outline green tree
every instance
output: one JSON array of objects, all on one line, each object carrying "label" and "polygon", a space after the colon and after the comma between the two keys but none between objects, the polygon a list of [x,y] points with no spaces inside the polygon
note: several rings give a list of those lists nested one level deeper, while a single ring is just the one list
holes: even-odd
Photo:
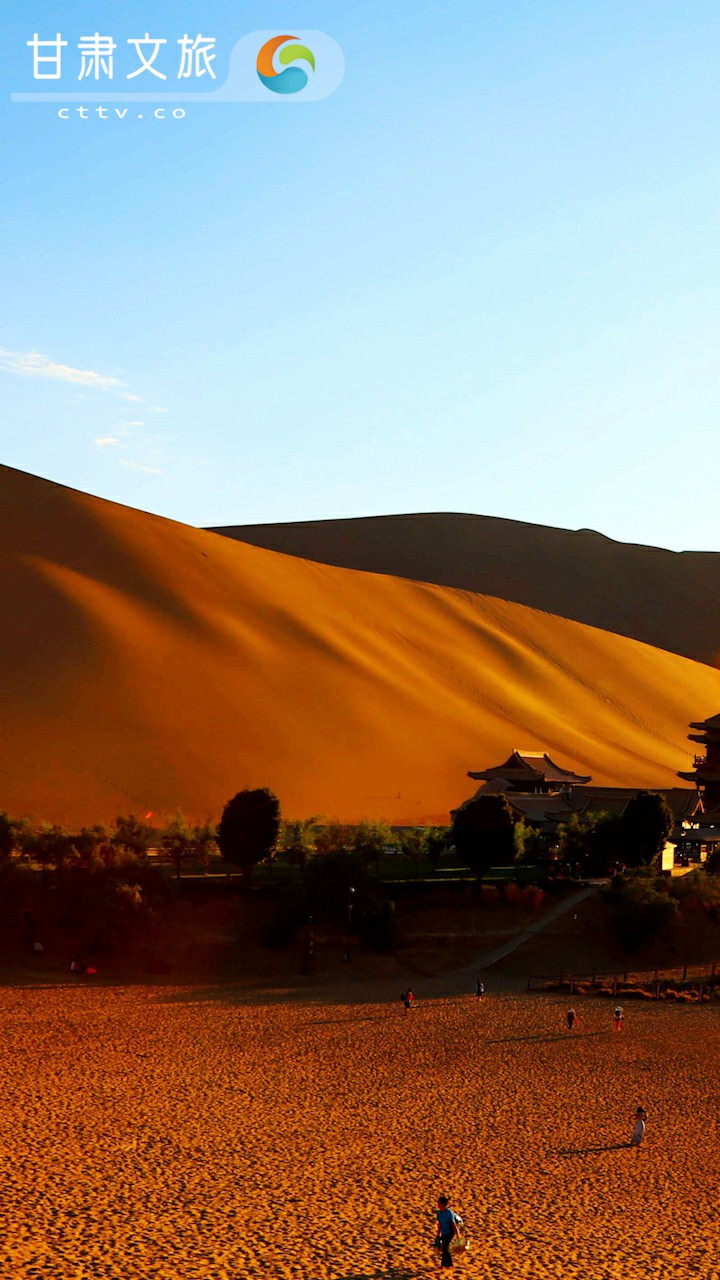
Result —
[{"label": "green tree", "polygon": [[352,848],[369,863],[378,863],[386,847],[393,844],[394,840],[393,832],[388,824],[383,821],[373,821],[364,817],[354,830],[352,838]]},{"label": "green tree", "polygon": [[72,841],[79,864],[90,868],[115,865],[117,858],[117,851],[112,844],[110,832],[104,826],[96,825],[92,827],[83,827],[71,836]]},{"label": "green tree", "polygon": [[316,827],[317,818],[289,820],[283,823],[280,841],[280,847],[291,865],[299,867],[303,874],[311,859],[316,855],[317,850]]},{"label": "green tree", "polygon": [[582,817],[574,814],[569,821],[559,825],[557,852],[560,859],[572,865],[579,864],[583,871],[595,870],[604,874],[608,863],[624,855],[624,839],[620,819],[604,812],[587,814]]},{"label": "green tree", "polygon": [[528,848],[532,829],[521,819],[515,823],[513,835],[514,855],[514,859],[516,863],[523,863],[528,861]]},{"label": "green tree", "polygon": [[161,846],[173,862],[176,879],[180,881],[182,861],[192,857],[195,851],[195,843],[193,829],[183,814],[179,811],[176,816],[166,828],[161,837]]},{"label": "green tree", "polygon": [[280,830],[280,806],[277,797],[266,788],[242,790],[226,804],[218,827],[217,840],[223,861],[239,867],[248,875],[254,865],[271,856],[276,846]]},{"label": "green tree", "polygon": [[72,836],[65,832],[62,827],[56,824],[41,824],[40,828],[34,833],[32,843],[32,852],[34,856],[44,869],[52,866],[59,870],[78,858]]},{"label": "green tree", "polygon": [[3,811],[0,814],[0,863],[8,862],[17,849],[22,847],[24,839],[26,839],[29,831],[29,825],[26,819],[11,819],[7,812]]},{"label": "green tree", "polygon": [[441,827],[426,828],[425,837],[426,854],[433,873],[437,871],[440,861],[452,842],[450,829]]},{"label": "green tree", "polygon": [[145,856],[155,836],[154,829],[144,820],[139,819],[132,814],[126,817],[120,816],[115,819],[113,825],[112,844],[138,857]]},{"label": "green tree", "polygon": [[332,853],[350,850],[354,848],[354,836],[355,828],[351,825],[342,823],[335,818],[326,823],[318,826],[315,839],[317,854],[322,857]]},{"label": "green tree", "polygon": [[494,865],[507,866],[513,864],[515,853],[514,827],[515,823],[513,812],[504,794],[481,794],[465,802],[455,813],[452,829],[452,841],[460,860],[482,879],[486,872]]},{"label": "green tree", "polygon": [[193,838],[193,853],[202,865],[204,874],[206,874],[212,857],[218,852],[217,837],[217,828],[208,818],[205,823],[194,826],[192,830]]},{"label": "green tree", "polygon": [[624,861],[630,866],[638,866],[654,862],[660,855],[672,831],[674,824],[673,815],[663,795],[647,791],[641,791],[628,802],[619,824],[619,833],[622,840]]}]

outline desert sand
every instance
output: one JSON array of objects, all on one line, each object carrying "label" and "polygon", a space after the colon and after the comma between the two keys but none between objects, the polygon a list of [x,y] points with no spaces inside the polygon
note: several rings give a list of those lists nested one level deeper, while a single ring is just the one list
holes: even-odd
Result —
[{"label": "desert sand", "polygon": [[485,593],[544,610],[667,649],[716,666],[720,652],[720,554],[713,552],[673,552],[662,548],[621,543],[589,529],[575,531],[492,517],[455,513],[419,514],[223,527],[215,531],[263,547],[343,567],[390,574]]},{"label": "desert sand", "polygon": [[[553,998],[490,994],[482,1004],[469,995],[426,1000],[406,1019],[390,993],[310,1001],[276,992],[253,1006],[240,989],[58,987],[0,990],[2,1034],[0,1132],[4,1156],[0,1222],[0,1274],[18,1280],[47,1275],[56,1280],[235,1280],[413,1280],[436,1273],[428,1212],[442,1189],[465,1219],[474,1243],[454,1274],[497,1280],[648,1280],[717,1280],[720,1264],[716,1206],[720,1161],[716,1132],[717,1096],[713,1066],[720,1048],[720,1013],[716,1007],[682,1009],[652,1004],[626,1006],[626,1030],[615,1036],[607,1002],[578,1003],[579,1029],[571,1039],[564,1030],[565,1004]],[[638,1153],[625,1147],[639,1103],[650,1112],[646,1143]]]},{"label": "desert sand", "polygon": [[548,749],[558,762],[606,784],[672,786],[691,753],[686,724],[720,708],[720,672],[668,652],[497,598],[303,561],[103,501],[7,468],[0,468],[0,575],[6,607],[0,637],[3,716],[0,731],[0,809],[52,821],[103,821],[119,813],[152,811],[159,822],[181,808],[192,818],[218,817],[225,801],[244,785],[274,787],[287,816],[384,817],[396,822],[441,821],[474,790],[465,773],[504,759],[512,748]]}]

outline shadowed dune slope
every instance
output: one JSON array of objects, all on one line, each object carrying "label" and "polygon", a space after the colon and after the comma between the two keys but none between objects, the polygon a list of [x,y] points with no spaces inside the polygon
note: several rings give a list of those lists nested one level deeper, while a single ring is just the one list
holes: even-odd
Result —
[{"label": "shadowed dune slope", "polygon": [[371,815],[402,822],[441,819],[473,789],[464,771],[494,763],[513,747],[548,748],[557,761],[606,783],[671,785],[687,756],[686,723],[719,710],[720,673],[687,659],[512,603],[452,589],[305,562],[90,497],[8,468],[0,468],[0,572],[5,606],[0,634],[0,808],[55,820],[100,820],[128,810],[166,815],[179,807],[192,816],[218,815],[223,802],[243,785],[268,785],[277,790],[286,814]]},{"label": "shadowed dune slope", "polygon": [[342,567],[390,574],[494,595],[640,640],[716,666],[720,652],[720,553],[711,552],[674,552],[652,547],[619,543],[591,530],[573,531],[478,515],[434,513],[218,528],[215,532],[274,550]]}]

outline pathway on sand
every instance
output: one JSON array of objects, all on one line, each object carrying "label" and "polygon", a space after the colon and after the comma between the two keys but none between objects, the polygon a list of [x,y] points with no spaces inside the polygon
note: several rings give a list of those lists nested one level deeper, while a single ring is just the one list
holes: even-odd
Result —
[{"label": "pathway on sand", "polygon": [[483,972],[514,952],[527,941],[545,930],[557,920],[574,909],[598,890],[595,885],[583,889],[558,905],[531,926],[521,929],[502,945],[481,955],[466,971],[468,975]]}]

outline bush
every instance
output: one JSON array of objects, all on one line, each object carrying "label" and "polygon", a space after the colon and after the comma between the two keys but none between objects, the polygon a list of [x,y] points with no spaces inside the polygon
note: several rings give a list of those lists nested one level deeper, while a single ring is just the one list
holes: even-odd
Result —
[{"label": "bush", "polygon": [[670,891],[672,895],[684,909],[693,908],[704,910],[711,919],[717,920],[720,909],[720,880],[717,876],[708,874],[705,870],[699,868],[683,876],[670,881]]},{"label": "bush", "polygon": [[294,939],[299,928],[308,920],[308,903],[304,888],[284,888],[278,895],[274,911],[262,926],[260,937],[261,944],[267,948],[281,950],[290,946]]},{"label": "bush", "polygon": [[514,883],[510,883],[505,886],[504,896],[509,906],[522,910],[538,910],[543,901],[544,897],[542,890],[535,886],[521,886]]},{"label": "bush", "polygon": [[354,888],[353,901],[353,916],[356,923],[366,900],[375,896],[373,880],[362,857],[356,852],[339,850],[312,859],[305,872],[305,886],[311,912],[334,923],[344,925],[347,920],[348,905],[350,888]]},{"label": "bush", "polygon": [[375,898],[367,901],[360,920],[359,931],[363,944],[375,952],[386,953],[394,950],[397,939],[397,923],[395,905],[391,900]]},{"label": "bush", "polygon": [[631,952],[644,943],[655,940],[671,926],[678,914],[678,902],[670,893],[666,882],[656,876],[652,878],[646,875],[629,879],[620,893],[617,913],[615,922],[619,939],[625,950]]}]

